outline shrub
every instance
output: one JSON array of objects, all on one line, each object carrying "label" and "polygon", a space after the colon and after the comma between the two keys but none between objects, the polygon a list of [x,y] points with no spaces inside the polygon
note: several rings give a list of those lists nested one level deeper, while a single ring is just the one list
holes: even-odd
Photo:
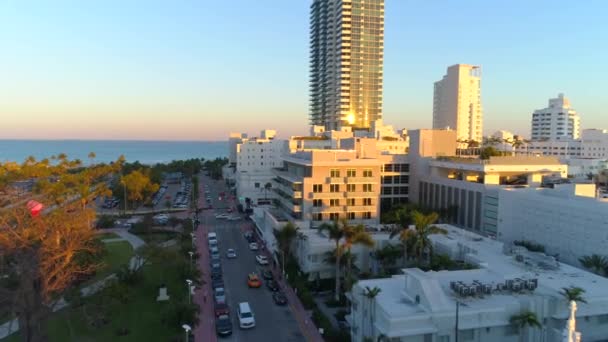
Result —
[{"label": "shrub", "polygon": [[517,246],[522,246],[529,250],[528,251],[545,253],[545,248],[543,245],[528,241],[524,240],[515,240],[517,241],[513,241],[513,244]]},{"label": "shrub", "polygon": [[99,217],[97,221],[96,227],[100,229],[111,228],[114,226],[115,219],[111,216],[105,215],[103,215]]}]

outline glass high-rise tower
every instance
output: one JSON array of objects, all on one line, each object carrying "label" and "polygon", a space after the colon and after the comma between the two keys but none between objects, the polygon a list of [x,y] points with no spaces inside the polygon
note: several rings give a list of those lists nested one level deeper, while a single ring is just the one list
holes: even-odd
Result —
[{"label": "glass high-rise tower", "polygon": [[360,128],[369,128],[371,122],[382,118],[383,55],[384,35],[384,0],[314,0],[311,6],[310,51],[310,87],[311,91],[310,120],[312,125],[321,125],[328,129],[338,129],[344,126],[350,126]]}]

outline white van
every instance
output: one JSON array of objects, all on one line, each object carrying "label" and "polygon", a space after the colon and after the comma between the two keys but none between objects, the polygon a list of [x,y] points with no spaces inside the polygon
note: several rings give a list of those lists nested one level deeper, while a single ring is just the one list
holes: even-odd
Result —
[{"label": "white van", "polygon": [[217,239],[217,234],[214,232],[210,232],[206,235],[208,235],[208,239]]},{"label": "white van", "polygon": [[255,321],[253,313],[248,302],[241,302],[243,303],[239,303],[238,310],[237,309],[238,313],[239,324],[240,328],[245,329],[251,328],[255,327]]}]

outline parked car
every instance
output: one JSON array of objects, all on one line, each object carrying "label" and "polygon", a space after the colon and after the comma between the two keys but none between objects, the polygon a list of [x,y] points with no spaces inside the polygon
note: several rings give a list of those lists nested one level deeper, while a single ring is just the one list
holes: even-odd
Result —
[{"label": "parked car", "polygon": [[227,219],[230,221],[237,221],[241,220],[241,217],[239,216],[229,216]]},{"label": "parked car", "polygon": [[222,278],[221,277],[217,277],[213,279],[212,278],[211,285],[212,283],[212,288],[217,288],[224,287],[224,283]]},{"label": "parked car", "polygon": [[287,299],[285,295],[281,292],[275,292],[272,296],[273,300],[277,305],[282,306],[287,304]]},{"label": "parked car", "polygon": [[240,302],[237,310],[240,328],[245,329],[251,328],[255,327],[255,320],[254,315],[252,311],[248,302],[242,302],[241,304]]},{"label": "parked car", "polygon": [[222,287],[218,288],[215,288],[214,291],[214,298],[216,303],[224,303],[226,302],[226,298],[225,289]]},{"label": "parked car", "polygon": [[233,249],[231,248],[227,250],[226,254],[226,258],[230,259],[238,257],[237,256],[236,251]]},{"label": "parked car", "polygon": [[272,291],[275,292],[279,290],[279,288],[277,282],[274,280],[268,280],[266,283],[267,288]]},{"label": "parked car", "polygon": [[268,269],[264,270],[263,270],[261,274],[262,274],[262,278],[265,280],[270,280],[274,279],[274,277],[272,271]]},{"label": "parked car", "polygon": [[266,256],[262,255],[257,255],[256,258],[257,263],[260,265],[267,265],[269,264],[268,259]]},{"label": "parked car", "polygon": [[229,215],[224,213],[225,214],[216,214],[215,217],[217,219],[228,219],[230,216]]},{"label": "parked car", "polygon": [[215,321],[216,333],[220,336],[228,336],[232,334],[232,325],[231,320],[228,314],[224,314],[226,315],[221,315],[217,317]]},{"label": "parked car", "polygon": [[247,278],[247,283],[250,288],[257,288],[261,287],[262,284],[258,276],[254,273],[250,273]]},{"label": "parked car", "polygon": [[257,243],[253,242],[252,241],[249,245],[249,249],[253,251],[257,251],[259,248]]},{"label": "parked car", "polygon": [[225,303],[216,303],[214,309],[216,317],[218,316],[225,315],[229,314],[230,309],[228,305]]}]

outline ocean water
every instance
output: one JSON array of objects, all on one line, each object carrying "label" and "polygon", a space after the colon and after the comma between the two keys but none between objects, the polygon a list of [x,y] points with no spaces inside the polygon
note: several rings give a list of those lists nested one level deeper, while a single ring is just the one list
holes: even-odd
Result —
[{"label": "ocean water", "polygon": [[0,140],[0,162],[11,161],[22,162],[29,156],[33,156],[37,159],[49,158],[53,155],[64,153],[71,159],[80,159],[85,163],[89,162],[88,154],[93,151],[96,155],[95,162],[106,162],[115,161],[121,154],[130,162],[139,161],[140,163],[149,164],[194,158],[213,159],[219,157],[228,157],[228,143],[224,141],[213,142],[207,141],[129,141],[73,140]]}]

